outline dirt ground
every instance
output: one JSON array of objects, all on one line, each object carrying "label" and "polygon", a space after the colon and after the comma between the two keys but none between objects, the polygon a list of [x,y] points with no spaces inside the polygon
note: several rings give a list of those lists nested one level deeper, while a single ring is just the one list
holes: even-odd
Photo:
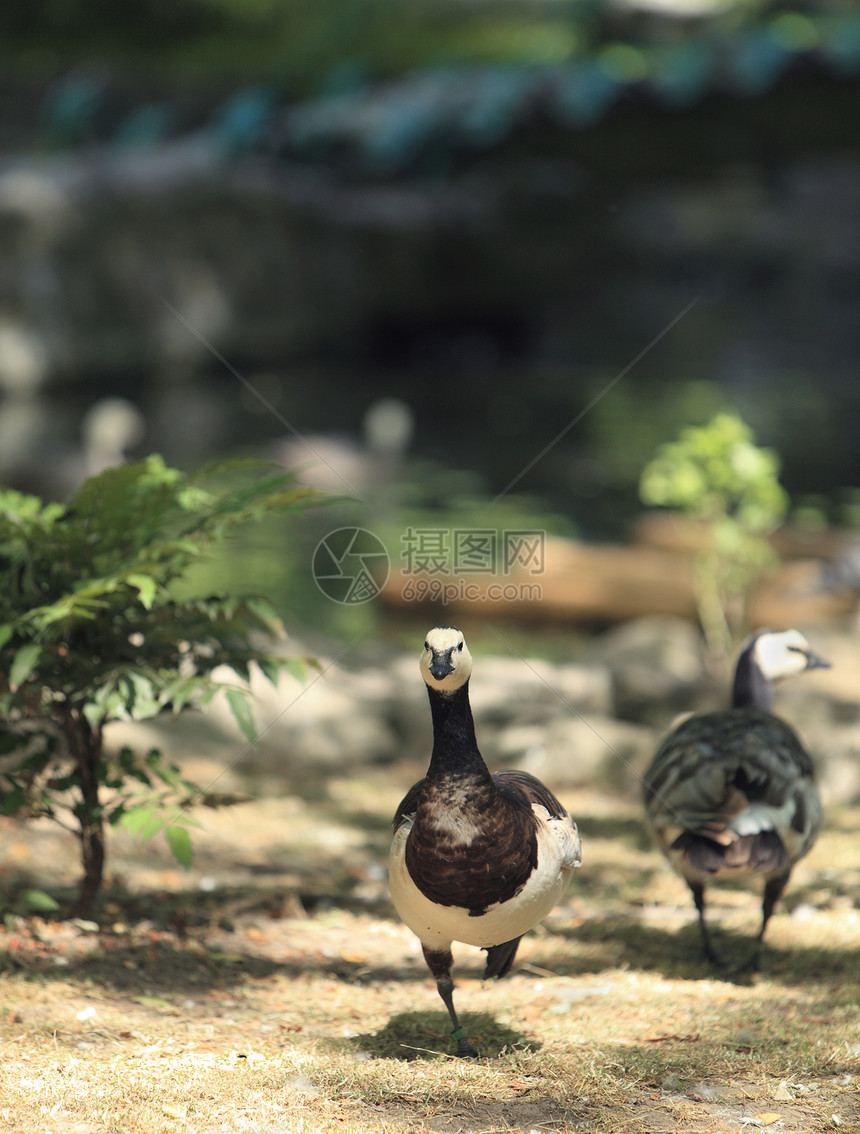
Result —
[{"label": "dirt ground", "polygon": [[[0,1123],[5,1130],[89,1134],[165,1131],[617,1131],[860,1130],[860,810],[836,811],[814,852],[798,867],[784,906],[771,923],[762,975],[731,979],[713,975],[700,960],[690,897],[646,840],[635,804],[594,791],[565,800],[581,825],[585,857],[562,907],[523,942],[515,971],[504,983],[481,983],[482,952],[457,948],[457,1002],[469,1035],[487,1058],[475,1063],[452,1059],[447,1020],[414,938],[397,920],[387,897],[385,866],[390,814],[420,769],[409,764],[329,780],[316,799],[258,799],[221,811],[200,810],[193,869],[179,870],[158,841],[143,846],[122,833],[112,834],[108,886],[96,920],[65,922],[8,915],[0,939]],[[0,820],[0,881],[12,904],[29,884],[63,897],[77,873],[72,839],[46,822],[26,825]],[[758,924],[758,899],[746,890],[715,891],[712,918],[728,953],[742,957]]]}]

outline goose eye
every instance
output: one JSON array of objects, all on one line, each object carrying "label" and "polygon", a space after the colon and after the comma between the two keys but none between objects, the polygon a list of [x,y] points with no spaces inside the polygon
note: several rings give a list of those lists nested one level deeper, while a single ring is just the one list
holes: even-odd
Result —
[{"label": "goose eye", "polygon": [[424,644],[424,648],[425,650],[429,650],[429,643],[425,640]]},{"label": "goose eye", "polygon": [[462,651],[464,644],[462,640],[458,645],[458,651]]}]

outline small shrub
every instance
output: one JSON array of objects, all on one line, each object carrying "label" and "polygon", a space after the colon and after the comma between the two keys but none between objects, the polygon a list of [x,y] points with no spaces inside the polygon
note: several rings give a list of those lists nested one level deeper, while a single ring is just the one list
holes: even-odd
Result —
[{"label": "small shrub", "polygon": [[694,560],[694,585],[701,624],[710,648],[717,653],[729,653],[734,638],[746,630],[747,599],[754,584],[777,559],[768,539],[784,518],[789,500],[778,479],[780,463],[775,451],[758,447],[748,426],[738,416],[722,411],[706,425],[682,429],[678,439],[661,445],[641,473],[640,496],[644,503],[678,509],[685,516],[704,525],[708,536],[705,547]]},{"label": "small shrub", "polygon": [[0,490],[0,657],[0,811],[5,815],[49,817],[77,833],[83,872],[75,913],[89,914],[103,881],[106,824],[122,823],[144,838],[163,830],[174,856],[186,866],[191,860],[188,805],[205,797],[156,751],[107,753],[102,743],[106,724],[205,706],[221,688],[248,742],[256,738],[246,685],[226,686],[212,677],[217,666],[228,665],[247,683],[251,660],[275,683],[281,659],[253,648],[251,634],[284,634],[278,614],[262,597],[197,594],[187,583],[189,570],[242,525],[271,513],[293,511],[316,496],[282,472],[251,460],[219,462],[185,474],[155,457],[107,471],[84,482],[65,504],[48,503],[12,490]]}]

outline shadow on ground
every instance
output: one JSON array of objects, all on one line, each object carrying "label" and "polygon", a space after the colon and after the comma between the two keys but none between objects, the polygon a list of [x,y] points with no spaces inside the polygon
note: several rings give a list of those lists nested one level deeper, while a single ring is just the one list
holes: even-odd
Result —
[{"label": "shadow on ground", "polygon": [[[432,1012],[402,1012],[390,1018],[387,1024],[376,1032],[358,1035],[354,1041],[361,1050],[379,1058],[394,1058],[408,1061],[429,1056],[453,1057],[456,1046],[450,1036],[451,1026],[449,1017],[444,1011]],[[536,1050],[541,1045],[499,1022],[492,1013],[472,1012],[460,1017],[468,1038],[484,1058],[495,1058],[511,1050]]]},{"label": "shadow on ground", "polygon": [[[616,916],[588,918],[574,928],[554,928],[553,934],[560,940],[547,950],[541,966],[558,975],[570,976],[595,974],[606,969],[620,969],[655,972],[674,979],[714,979],[741,985],[753,984],[760,974],[714,969],[703,957],[698,926],[694,920],[676,930],[653,925],[633,917]],[[811,981],[842,989],[847,981],[856,983],[856,974],[860,965],[860,949],[839,950],[813,946],[778,947],[766,941],[762,954],[760,976],[765,979],[772,978],[786,984],[801,984]],[[711,923],[712,938],[719,953],[730,966],[745,962],[752,952],[755,934],[734,931]]]},{"label": "shadow on ground", "polygon": [[[301,979],[325,977],[360,986],[431,979],[419,955],[362,952],[362,934],[371,930],[373,919],[332,923],[329,914],[339,918],[338,908],[302,918],[283,916],[272,897],[268,902],[246,894],[243,911],[228,919],[224,905],[200,894],[192,912],[180,895],[163,895],[162,926],[135,917],[130,907],[116,926],[75,929],[74,924],[24,921],[3,936],[0,971],[24,972],[42,980],[80,978],[103,987],[135,992],[157,989],[167,994],[193,987],[200,989],[226,987],[273,976]],[[816,945],[765,946],[761,975],[714,971],[701,956],[697,925],[692,922],[675,931],[622,915],[586,918],[574,927],[557,927],[540,938],[514,968],[551,977],[588,977],[611,971],[653,972],[668,979],[699,981],[705,979],[741,986],[770,981],[791,987],[817,987],[838,999],[856,985],[860,948],[831,949]],[[730,962],[748,958],[753,937],[718,927],[714,938]],[[478,951],[459,946],[455,951],[455,978],[480,977],[486,959]],[[447,1044],[446,1016],[439,1031]],[[512,1037],[506,1034],[499,1043],[512,1044]]]}]

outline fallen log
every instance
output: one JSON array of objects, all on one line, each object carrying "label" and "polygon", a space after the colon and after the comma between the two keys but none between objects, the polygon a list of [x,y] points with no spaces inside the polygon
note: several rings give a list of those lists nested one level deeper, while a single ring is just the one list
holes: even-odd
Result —
[{"label": "fallen log", "polygon": [[[649,614],[673,615],[698,621],[693,584],[694,551],[690,547],[594,545],[553,537],[546,540],[542,570],[514,566],[509,573],[488,575],[412,574],[393,571],[380,596],[388,606],[403,609],[411,605],[439,607],[482,619],[506,618],[562,624],[619,622]],[[749,609],[751,625],[774,627],[830,621],[855,609],[856,597],[850,593],[815,593],[819,564],[816,559],[796,559],[783,564],[754,590]]]}]

